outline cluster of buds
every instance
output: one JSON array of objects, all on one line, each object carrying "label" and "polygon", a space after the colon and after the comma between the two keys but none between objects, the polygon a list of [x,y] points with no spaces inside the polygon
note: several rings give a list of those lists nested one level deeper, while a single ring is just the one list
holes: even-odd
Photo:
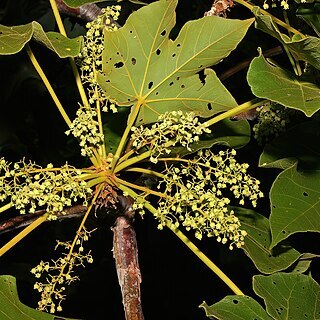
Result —
[{"label": "cluster of buds", "polygon": [[104,38],[103,31],[105,28],[109,31],[116,31],[118,28],[115,22],[119,17],[121,8],[118,4],[114,6],[109,6],[101,10],[101,15],[91,22],[87,23],[88,30],[84,38],[84,43],[79,58],[81,59],[80,64],[82,82],[87,84],[89,99],[89,103],[93,104],[98,100],[103,111],[107,112],[109,109],[114,112],[118,112],[114,103],[108,104],[108,99],[96,80],[97,72],[102,72],[102,55],[104,48]]},{"label": "cluster of buds", "polygon": [[55,260],[48,262],[41,261],[38,265],[31,270],[31,272],[36,278],[40,278],[46,274],[46,283],[38,282],[34,283],[34,289],[38,291],[41,295],[41,299],[38,303],[38,309],[42,311],[53,313],[57,311],[62,311],[61,303],[65,298],[65,286],[79,279],[79,277],[74,275],[74,268],[80,266],[84,267],[86,263],[92,263],[93,259],[90,251],[86,253],[84,251],[84,242],[88,241],[92,231],[87,231],[84,227],[78,234],[77,239],[74,243],[57,241],[56,249],[60,246],[69,253],[63,253],[62,256]]},{"label": "cluster of buds", "polygon": [[[288,10],[289,9],[289,5],[288,0],[271,0],[271,7],[278,7],[279,3],[281,8],[282,7],[284,10]],[[270,1],[269,4],[267,0],[264,0],[263,7],[263,9],[268,10],[270,7]],[[302,3],[306,3],[308,1],[304,0],[299,1]]]},{"label": "cluster of buds", "polygon": [[290,113],[295,110],[288,109],[278,104],[274,103],[270,103],[260,107],[256,109],[258,122],[253,126],[253,135],[257,142],[261,145],[268,142],[279,135],[286,130],[286,126],[290,121]]},{"label": "cluster of buds", "polygon": [[83,205],[87,205],[87,199],[91,196],[92,190],[87,187],[87,183],[81,179],[81,171],[67,164],[59,168],[53,168],[53,164],[48,164],[45,169],[31,162],[26,162],[23,160],[12,165],[2,158],[0,161],[0,171],[2,175],[0,178],[0,201],[9,200],[16,209],[20,210],[20,214],[29,213],[33,213],[38,209],[44,209],[50,213],[49,219],[56,219],[57,215],[63,213],[64,208],[70,206],[79,199],[83,199]]},{"label": "cluster of buds", "polygon": [[193,112],[185,113],[185,114],[181,111],[172,111],[160,115],[157,122],[153,124],[150,128],[145,126],[135,127],[131,127],[133,132],[131,136],[133,142],[133,146],[138,149],[143,147],[148,146],[152,152],[150,162],[157,163],[160,156],[164,154],[168,154],[171,152],[170,147],[175,146],[178,144],[186,148],[191,152],[191,144],[199,141],[199,137],[204,133],[210,133],[211,131],[203,124],[198,119]]},{"label": "cluster of buds", "polygon": [[102,144],[104,143],[104,138],[103,133],[100,133],[99,128],[99,124],[95,117],[97,116],[97,112],[91,108],[87,108],[81,107],[77,110],[76,117],[70,126],[70,129],[65,132],[68,136],[71,132],[71,134],[78,139],[79,139],[79,143],[81,148],[81,155],[84,156],[89,156],[89,157],[93,156],[93,150],[98,148]]},{"label": "cluster of buds", "polygon": [[197,156],[192,160],[187,161],[186,164],[180,167],[173,166],[167,169],[165,175],[158,188],[165,184],[165,192],[168,196],[160,200],[158,212],[155,214],[159,222],[158,228],[161,229],[167,224],[168,219],[177,227],[181,224],[188,230],[195,229],[195,236],[200,240],[205,233],[208,237],[215,236],[218,242],[226,243],[230,241],[229,247],[232,251],[234,245],[239,248],[244,244],[245,231],[240,229],[240,221],[228,207],[230,199],[223,196],[224,191],[231,191],[235,198],[239,200],[239,204],[244,204],[245,197],[250,200],[253,206],[256,206],[257,199],[263,197],[263,193],[259,189],[260,182],[247,173],[248,164],[238,164],[234,157],[236,154],[235,150],[225,151],[220,151],[217,155],[209,150],[205,151],[199,151]]}]

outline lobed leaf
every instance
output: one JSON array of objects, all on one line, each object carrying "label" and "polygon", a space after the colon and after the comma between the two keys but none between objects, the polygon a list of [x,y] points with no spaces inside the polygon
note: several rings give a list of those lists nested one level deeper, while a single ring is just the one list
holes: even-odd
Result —
[{"label": "lobed leaf", "polygon": [[216,16],[206,17],[186,23],[175,40],[169,39],[169,34],[175,23],[175,10],[178,0],[161,0],[144,7],[130,15],[125,25],[115,32],[105,32],[105,49],[103,55],[103,74],[98,75],[98,82],[106,92],[107,96],[121,106],[130,106],[138,102],[141,106],[137,120],[138,124],[155,122],[160,114],[172,110],[193,111],[199,116],[208,117],[220,112],[236,107],[237,103],[220,81],[213,70],[206,70],[202,79],[199,78],[199,72],[217,63],[227,56],[239,44],[254,19],[241,21],[224,19]]},{"label": "lobed leaf", "polygon": [[[53,320],[58,319],[58,317],[51,315],[47,313],[41,312],[27,306],[20,302],[17,291],[16,283],[16,279],[14,277],[7,275],[2,275],[0,278],[0,316],[1,320],[11,320],[15,319],[24,320],[38,319],[45,320]],[[59,317],[60,320],[72,320],[69,318]]]},{"label": "lobed leaf", "polygon": [[293,319],[308,319],[313,320],[320,319],[320,288],[317,282],[309,276],[301,274],[294,274],[279,273],[269,276],[264,276],[258,275],[253,277],[253,287],[256,294],[263,298],[266,305],[266,309],[269,315],[278,320]]},{"label": "lobed leaf", "polygon": [[316,85],[309,82],[301,81],[289,72],[269,62],[268,63],[260,52],[259,56],[253,59],[248,70],[247,79],[252,91],[257,97],[269,99],[270,100],[281,104],[286,107],[302,111],[305,114],[310,117],[320,109],[320,88]]},{"label": "lobed leaf", "polygon": [[30,23],[25,25],[8,27],[6,26],[0,25],[0,55],[9,55],[17,53],[21,51],[28,42],[32,39],[40,43],[56,53],[60,58],[71,57],[77,56],[80,52],[81,47],[82,37],[78,37],[73,39],[68,38],[64,36],[59,33],[53,32],[44,32],[43,28],[38,22],[34,21]]},{"label": "lobed leaf", "polygon": [[308,62],[316,68],[320,70],[320,39],[316,37],[308,36],[302,38],[295,36],[291,39],[286,35],[281,33],[276,25],[270,16],[261,14],[259,7],[254,7],[252,11],[256,18],[255,27],[279,40],[284,46],[286,46],[296,59],[306,61]]},{"label": "lobed leaf", "polygon": [[270,193],[271,207],[270,224],[272,235],[272,240],[271,247],[273,247],[283,240],[295,233],[309,231],[320,232],[320,192],[319,188],[320,174],[320,170],[311,170],[297,171],[297,162],[294,165],[288,168],[278,175],[272,186]]},{"label": "lobed leaf", "polygon": [[245,238],[245,244],[242,249],[244,250],[246,254],[253,262],[259,271],[266,274],[269,274],[284,270],[286,269],[295,263],[299,265],[294,272],[305,271],[306,263],[298,263],[303,256],[296,250],[286,243],[282,243],[270,250],[271,240],[271,236],[269,220],[255,211],[238,207],[233,207],[236,216],[240,219],[242,228],[247,232],[247,236]]},{"label": "lobed leaf", "polygon": [[204,302],[200,305],[205,311],[207,317],[214,317],[214,319],[223,320],[246,320],[250,319],[261,320],[268,320],[273,319],[266,312],[259,303],[252,298],[248,296],[232,295],[234,296],[227,296],[217,303],[209,306]]}]

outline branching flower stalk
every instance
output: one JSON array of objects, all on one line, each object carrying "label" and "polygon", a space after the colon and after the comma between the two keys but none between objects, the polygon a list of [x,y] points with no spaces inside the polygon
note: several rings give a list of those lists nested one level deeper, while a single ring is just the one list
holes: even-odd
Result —
[{"label": "branching flower stalk", "polygon": [[56,311],[62,311],[61,303],[65,298],[65,285],[68,285],[74,281],[79,280],[79,277],[74,275],[74,268],[78,266],[84,266],[85,263],[92,263],[93,259],[90,251],[86,253],[84,251],[84,242],[88,241],[89,238],[92,231],[88,231],[85,227],[85,222],[103,187],[102,183],[96,191],[96,193],[91,202],[74,238],[72,243],[57,241],[56,250],[59,246],[65,249],[69,253],[65,253],[56,260],[50,263],[41,261],[38,266],[34,267],[31,271],[35,276],[36,278],[40,278],[43,274],[48,273],[45,283],[39,282],[35,283],[34,287],[41,295],[41,299],[38,304],[38,309],[52,313]]},{"label": "branching flower stalk", "polygon": [[[185,245],[211,270],[237,295],[245,295],[225,274],[221,269],[217,266],[204,254],[199,250],[197,246],[192,243],[169,219],[166,223],[167,226]],[[126,186],[120,185],[119,187],[124,193],[129,195],[134,198],[139,208],[139,204],[142,204],[147,210],[153,214],[157,214],[158,210],[142,197]]]}]

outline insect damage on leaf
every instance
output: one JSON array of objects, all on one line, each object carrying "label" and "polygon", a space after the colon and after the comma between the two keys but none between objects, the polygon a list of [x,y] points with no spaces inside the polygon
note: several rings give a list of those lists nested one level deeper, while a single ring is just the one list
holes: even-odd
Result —
[{"label": "insect damage on leaf", "polygon": [[[235,107],[237,103],[220,81],[213,70],[207,68],[219,62],[230,54],[242,39],[253,20],[230,20],[214,16],[209,16],[185,23],[175,41],[169,38],[170,31],[175,26],[175,10],[178,0],[161,0],[144,7],[130,15],[125,25],[115,32],[105,31],[105,40],[103,56],[103,72],[98,75],[97,81],[110,99],[114,100],[118,105],[130,107],[135,104],[141,106],[136,121],[137,125],[155,122],[160,114],[167,112],[180,110],[184,112],[193,111],[197,116],[208,117]],[[199,78],[199,73],[205,69],[205,80]]]}]

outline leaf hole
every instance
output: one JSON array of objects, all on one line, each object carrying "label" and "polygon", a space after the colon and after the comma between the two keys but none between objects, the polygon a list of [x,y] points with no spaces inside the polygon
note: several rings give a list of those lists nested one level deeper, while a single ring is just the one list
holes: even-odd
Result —
[{"label": "leaf hole", "polygon": [[202,64],[199,66],[198,67],[199,69],[204,67],[203,66]]},{"label": "leaf hole", "polygon": [[184,89],[185,87],[184,83],[183,85],[182,83],[181,88]]},{"label": "leaf hole", "polygon": [[156,92],[155,95],[158,95],[159,93],[160,92]]},{"label": "leaf hole", "polygon": [[110,83],[110,80],[106,80],[106,83]]},{"label": "leaf hole", "polygon": [[272,208],[276,208],[276,206],[274,205],[272,205]]},{"label": "leaf hole", "polygon": [[169,86],[171,86],[175,83],[173,82],[171,82],[170,81]]},{"label": "leaf hole", "polygon": [[234,304],[238,304],[240,302],[238,300],[234,299],[233,302]]},{"label": "leaf hole", "polygon": [[282,230],[282,234],[286,234],[286,231],[284,230]]},{"label": "leaf hole", "polygon": [[150,83],[149,81],[148,88],[149,89],[151,89],[153,85],[153,84],[152,80]]},{"label": "leaf hole", "polygon": [[212,110],[212,104],[210,103],[207,104],[208,110]]},{"label": "leaf hole", "polygon": [[120,61],[121,62],[118,62],[114,64],[115,68],[120,68],[124,66],[124,63]]},{"label": "leaf hole", "polygon": [[131,60],[132,65],[135,65],[136,64],[136,60],[137,59],[133,58]]},{"label": "leaf hole", "polygon": [[271,282],[275,285],[276,285],[276,282],[275,281]]},{"label": "leaf hole", "polygon": [[306,192],[303,192],[303,196],[307,197],[308,196],[310,195]]},{"label": "leaf hole", "polygon": [[179,43],[178,42],[177,47],[180,47],[182,45]]},{"label": "leaf hole", "polygon": [[166,30],[163,30],[160,34],[161,36],[165,36],[166,34]]},{"label": "leaf hole", "polygon": [[117,52],[115,53],[118,55],[121,53]]},{"label": "leaf hole", "polygon": [[160,55],[161,51],[162,50],[158,49],[156,51],[156,55]]},{"label": "leaf hole", "polygon": [[134,32],[131,30],[128,32],[131,34]]},{"label": "leaf hole", "polygon": [[173,59],[176,55],[176,53],[173,53],[172,55]]}]

